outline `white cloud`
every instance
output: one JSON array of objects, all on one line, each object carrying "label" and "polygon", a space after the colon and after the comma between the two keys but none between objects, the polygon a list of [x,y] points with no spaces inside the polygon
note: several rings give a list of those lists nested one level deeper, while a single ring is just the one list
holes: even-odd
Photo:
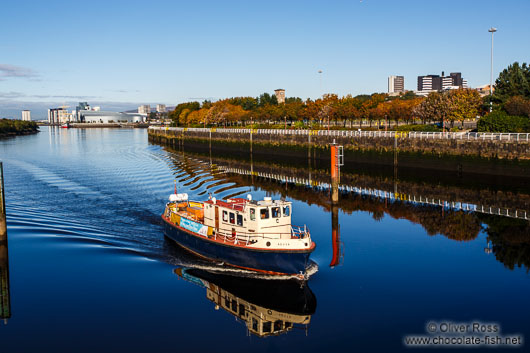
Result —
[{"label": "white cloud", "polygon": [[18,66],[7,64],[0,64],[0,80],[7,78],[34,78],[38,76],[35,71],[29,68]]}]

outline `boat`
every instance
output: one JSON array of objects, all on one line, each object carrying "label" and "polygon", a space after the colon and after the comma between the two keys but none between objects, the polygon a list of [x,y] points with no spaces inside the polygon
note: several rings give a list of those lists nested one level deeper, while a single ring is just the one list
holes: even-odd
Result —
[{"label": "boat", "polygon": [[170,197],[162,217],[166,236],[182,247],[199,256],[236,268],[264,273],[270,275],[290,275],[305,278],[307,270],[312,262],[309,258],[316,246],[307,227],[295,226],[291,225],[292,203],[284,200],[272,200],[269,196],[259,201],[253,201],[251,195],[246,198],[230,198],[225,201],[210,197],[207,201],[190,201],[187,194],[173,193]]},{"label": "boat", "polygon": [[67,123],[63,123],[61,126],[61,128],[70,128],[70,126],[68,122]]},{"label": "boat", "polygon": [[306,283],[302,285],[296,282],[287,280],[271,280],[252,278],[236,277],[228,275],[216,274],[195,268],[179,267],[173,271],[180,278],[206,289],[206,298],[215,305],[215,310],[222,309],[235,317],[237,322],[242,322],[247,328],[248,332],[259,337],[275,336],[287,333],[294,329],[305,329],[307,333],[312,315],[315,313],[317,302],[315,296]]}]

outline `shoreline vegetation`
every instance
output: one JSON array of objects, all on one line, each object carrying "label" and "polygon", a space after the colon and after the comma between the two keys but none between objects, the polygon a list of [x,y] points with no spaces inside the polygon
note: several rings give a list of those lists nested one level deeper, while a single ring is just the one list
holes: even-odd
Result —
[{"label": "shoreline vegetation", "polygon": [[481,96],[476,89],[463,88],[439,92],[431,92],[425,97],[416,95],[411,91],[403,92],[396,96],[383,93],[339,96],[332,93],[326,94],[315,100],[296,97],[287,97],[284,102],[279,103],[276,96],[264,93],[257,97],[250,96],[226,98],[213,102],[206,100],[201,103],[196,101],[182,103],[169,113],[173,126],[186,127],[242,127],[256,124],[263,128],[278,128],[313,129],[359,128],[363,130],[386,130],[393,126],[412,126],[402,131],[456,131],[465,128],[464,123],[470,121],[477,122],[478,132],[530,133],[530,66],[525,63],[521,65],[516,61],[500,73],[495,83],[493,95]]},{"label": "shoreline vegetation", "polygon": [[27,121],[6,119],[0,119],[0,138],[5,137],[33,134],[39,132],[39,128],[36,122],[31,121]]}]

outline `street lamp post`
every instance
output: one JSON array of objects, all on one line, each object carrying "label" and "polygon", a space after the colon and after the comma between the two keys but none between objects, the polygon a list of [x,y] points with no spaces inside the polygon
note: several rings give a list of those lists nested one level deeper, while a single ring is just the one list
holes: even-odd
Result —
[{"label": "street lamp post", "polygon": [[490,77],[490,113],[492,110],[492,92],[493,70],[493,37],[494,33],[498,30],[496,29],[498,28],[492,27],[487,31],[491,33],[491,58]]},{"label": "street lamp post", "polygon": [[322,70],[318,70],[319,78],[319,90],[320,95],[323,95],[322,90],[322,75],[323,71]]}]

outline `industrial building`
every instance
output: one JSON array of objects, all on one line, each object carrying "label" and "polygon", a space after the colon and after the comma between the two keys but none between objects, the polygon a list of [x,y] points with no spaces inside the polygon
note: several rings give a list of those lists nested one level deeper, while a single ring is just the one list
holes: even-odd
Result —
[{"label": "industrial building", "polygon": [[134,123],[141,122],[145,121],[145,115],[141,114],[116,112],[104,111],[81,110],[79,113],[79,122],[84,123]]}]

